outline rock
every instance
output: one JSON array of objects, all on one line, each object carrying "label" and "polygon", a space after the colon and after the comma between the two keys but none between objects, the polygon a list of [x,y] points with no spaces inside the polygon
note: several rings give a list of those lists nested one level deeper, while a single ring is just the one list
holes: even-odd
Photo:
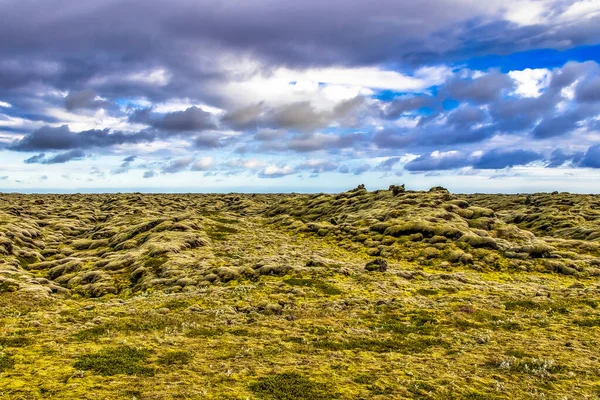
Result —
[{"label": "rock", "polygon": [[431,188],[430,188],[429,192],[450,192],[447,189],[441,186],[435,186]]},{"label": "rock", "polygon": [[143,267],[139,267],[131,273],[130,278],[130,282],[133,284],[135,284],[146,274],[147,270],[147,269]]},{"label": "rock", "polygon": [[405,192],[405,185],[403,184],[401,185],[390,185],[389,187],[389,191],[391,191],[394,196],[396,196],[400,194]]},{"label": "rock", "polygon": [[365,270],[372,272],[375,271],[381,272],[385,272],[387,270],[388,266],[387,261],[383,259],[379,258],[368,262],[365,266]]},{"label": "rock", "polygon": [[193,285],[197,282],[193,279],[189,278],[181,278],[176,281],[176,284],[182,287],[184,287],[189,285]]},{"label": "rock", "polygon": [[189,307],[187,309],[188,312],[198,313],[203,312],[203,308],[200,306],[196,304],[194,305],[192,305]]},{"label": "rock", "polygon": [[10,292],[14,292],[18,290],[20,286],[18,282],[10,278],[6,278],[0,277],[0,293]]}]

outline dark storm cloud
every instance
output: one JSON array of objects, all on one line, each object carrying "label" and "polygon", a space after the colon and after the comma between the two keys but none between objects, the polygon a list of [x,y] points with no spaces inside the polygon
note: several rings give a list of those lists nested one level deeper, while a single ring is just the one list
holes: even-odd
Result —
[{"label": "dark storm cloud", "polygon": [[[418,3],[387,0],[378,2],[376,7],[368,0],[358,0],[351,2],[307,0],[287,7],[275,0],[230,3],[213,0],[176,0],[166,9],[163,2],[156,0],[129,0],[117,2],[87,1],[85,5],[64,0],[49,1],[8,1],[3,4],[3,15],[7,15],[0,33],[7,43],[0,49],[22,55],[23,49],[68,50],[77,53],[93,42],[99,63],[107,51],[131,55],[130,59],[153,61],[157,55],[173,66],[192,60],[179,54],[187,49],[193,56],[193,50],[211,45],[235,51],[251,52],[272,63],[304,65],[311,64],[347,63],[362,64],[383,62],[422,61],[451,56],[459,50],[473,55],[492,48],[496,54],[536,47],[564,47],[566,42],[573,46],[595,41],[599,32],[596,17],[576,24],[556,24],[551,30],[544,26],[523,27],[495,18],[484,17],[484,5],[467,1],[423,0]],[[558,10],[562,3],[557,2],[549,14]],[[184,70],[192,67],[186,63],[179,68]],[[124,56],[114,60],[127,60]]]},{"label": "dark storm cloud", "polygon": [[544,158],[542,154],[527,150],[513,150],[493,149],[483,154],[473,165],[474,168],[479,169],[501,169],[509,167],[520,166],[528,164],[532,162],[541,160]]},{"label": "dark storm cloud", "polygon": [[455,152],[457,153],[443,154],[435,156],[431,154],[424,154],[406,164],[403,168],[409,171],[422,172],[440,170],[447,170],[461,168],[472,164],[472,160],[469,160],[468,156],[459,152]]},{"label": "dark storm cloud", "polygon": [[328,125],[327,124],[328,120],[326,113],[317,112],[314,108],[308,101],[296,103],[285,105],[275,110],[271,111],[267,124],[284,128],[299,130],[311,130]]},{"label": "dark storm cloud", "polygon": [[487,119],[487,113],[480,108],[472,107],[462,107],[464,108],[459,108],[447,114],[447,123],[456,127],[463,128],[482,123]]},{"label": "dark storm cloud", "polygon": [[[251,153],[293,153],[362,151],[365,157],[399,155],[398,148],[424,155],[408,164],[414,170],[450,169],[465,163],[481,168],[500,168],[541,160],[535,151],[507,149],[485,153],[481,158],[462,161],[450,156],[432,158],[431,151],[458,149],[467,155],[469,145],[483,142],[497,135],[528,135],[534,149],[537,140],[559,138],[581,127],[597,127],[600,75],[597,63],[569,63],[552,71],[549,87],[538,98],[525,98],[513,93],[515,82],[507,75],[494,70],[478,77],[470,71],[457,72],[439,87],[423,88],[421,93],[401,94],[391,101],[356,96],[326,111],[300,96],[275,105],[257,96],[254,106],[233,100],[220,91],[226,83],[243,82],[254,76],[269,77],[280,67],[364,67],[397,68],[411,75],[412,67],[439,65],[457,66],[473,55],[502,54],[537,48],[565,48],[599,41],[600,17],[582,18],[574,23],[555,22],[524,27],[501,19],[502,11],[486,12],[492,6],[484,2],[435,0],[415,2],[358,0],[350,2],[308,0],[292,4],[273,0],[237,2],[210,0],[175,0],[168,5],[158,0],[89,1],[51,0],[0,0],[0,99],[15,106],[3,109],[0,117],[25,119],[22,125],[3,124],[3,142],[24,132],[26,136],[4,146],[9,150],[55,154],[30,157],[31,163],[68,160],[92,151],[109,152],[114,146],[154,142],[188,142],[192,149],[222,149],[235,144],[239,150]],[[74,133],[68,126],[39,128],[39,122],[55,125],[63,122],[48,109],[64,108],[75,113],[104,108],[109,116],[149,126],[136,134],[101,128]],[[224,109],[222,118],[195,107],[168,113],[154,112],[156,103],[183,98]],[[169,174],[190,168],[183,158],[153,168]],[[396,119],[409,112],[419,121],[416,128],[399,128]],[[565,162],[591,166],[597,151],[592,148],[580,162],[575,155]],[[575,98],[563,108],[561,90],[574,84]],[[557,1],[544,14],[551,20],[569,4]],[[372,169],[389,171],[399,160],[393,157]],[[151,108],[133,111],[138,105],[122,105],[141,97]],[[116,164],[112,172],[127,172],[134,158]],[[455,110],[445,109],[448,98],[461,103]],[[548,160],[551,166],[570,156],[562,154]],[[308,170],[316,174],[334,166],[325,165]],[[234,65],[248,60],[249,68]]]},{"label": "dark storm cloud", "polygon": [[574,62],[567,62],[562,68],[556,69],[553,72],[550,83],[550,88],[555,91],[562,89],[574,83],[582,77],[597,74],[599,69],[599,65],[592,61],[580,62],[582,63]]},{"label": "dark storm cloud", "polygon": [[109,102],[102,100],[97,100],[97,94],[92,90],[86,89],[86,90],[71,92],[66,96],[65,101],[65,107],[71,111],[79,109],[95,109],[104,108],[110,106]]},{"label": "dark storm cloud", "polygon": [[309,171],[314,174],[318,174],[326,172],[334,171],[334,170],[338,169],[338,164],[332,161],[324,160],[320,160],[316,161],[308,161],[300,164],[297,169],[300,170],[304,170]]},{"label": "dark storm cloud", "polygon": [[192,142],[194,147],[198,149],[212,149],[221,148],[226,146],[234,141],[235,137],[226,136],[220,133],[216,132],[204,132],[199,134],[192,138]]},{"label": "dark storm cloud", "polygon": [[[530,135],[535,139],[545,139],[566,135],[581,126],[587,121],[592,129],[594,125],[592,118],[600,113],[600,105],[593,103],[574,103],[564,111],[559,111],[559,104],[565,101],[561,90],[577,81],[589,82],[600,76],[600,72],[597,63],[568,63],[552,72],[550,86],[538,97],[523,97],[508,94],[507,89],[514,90],[514,83],[508,84],[509,76],[494,73],[472,80],[451,80],[440,88],[440,93],[452,93],[463,100],[481,104],[477,106],[462,105],[457,109],[445,112],[432,114],[421,118],[416,128],[384,129],[375,133],[373,141],[379,149],[410,149],[439,148],[482,142],[498,134]],[[489,80],[483,79],[487,76],[492,76]]]},{"label": "dark storm cloud", "polygon": [[80,149],[105,148],[117,145],[150,142],[156,139],[156,134],[148,131],[144,131],[133,134],[116,131],[112,131],[108,129],[100,130],[91,130],[79,132],[72,132],[66,124],[56,128],[45,126],[37,130],[8,146],[9,150],[27,152],[36,151],[59,150]]},{"label": "dark storm cloud", "polygon": [[341,102],[330,110],[318,110],[308,101],[303,101],[286,104],[276,107],[268,107],[261,103],[235,110],[226,114],[222,120],[225,125],[237,130],[270,129],[281,129],[297,131],[311,131],[321,128],[325,128],[334,124],[344,127],[354,127],[358,125],[363,115],[363,107],[365,100],[361,95]]},{"label": "dark storm cloud", "polygon": [[193,161],[193,157],[184,157],[182,158],[176,159],[166,163],[162,168],[161,171],[162,174],[168,174],[177,173],[186,170],[188,170],[191,165]]},{"label": "dark storm cloud", "polygon": [[130,116],[130,121],[149,125],[157,129],[173,132],[202,131],[209,129],[215,129],[216,125],[211,114],[197,107],[193,106],[183,111],[179,111],[163,114],[158,114],[153,112],[149,109],[138,110]]},{"label": "dark storm cloud", "polygon": [[584,102],[600,102],[600,76],[597,76],[592,79],[582,82],[577,85],[576,96],[576,100]]},{"label": "dark storm cloud", "polygon": [[340,134],[338,135],[332,134],[312,133],[310,134],[303,134],[295,137],[287,142],[286,149],[302,153],[322,150],[331,151],[353,147],[357,144],[366,140],[368,136],[360,133]]},{"label": "dark storm cloud", "polygon": [[457,127],[449,124],[445,125],[440,125],[436,124],[414,129],[394,130],[385,130],[377,132],[374,136],[373,142],[379,149],[404,149],[430,147],[449,146],[460,144],[468,144],[481,142],[493,136],[495,130],[493,126],[472,127]]},{"label": "dark storm cloud", "polygon": [[362,174],[371,170],[371,166],[368,164],[363,164],[352,170],[353,175],[357,176],[362,175]]},{"label": "dark storm cloud", "polygon": [[401,157],[391,157],[386,160],[380,163],[377,167],[377,169],[385,171],[390,171],[397,164],[401,161]]},{"label": "dark storm cloud", "polygon": [[[99,107],[92,92],[110,100],[143,96],[155,102],[174,97],[202,98],[222,103],[218,95],[205,91],[206,83],[231,79],[233,73],[218,63],[223,57],[234,54],[260,59],[266,72],[277,66],[301,67],[314,66],[416,65],[446,63],[485,53],[505,54],[526,49],[571,47],[596,41],[600,34],[599,16],[594,16],[574,24],[553,23],[549,25],[521,26],[502,20],[498,11],[489,12],[489,5],[467,1],[425,0],[419,2],[379,1],[375,7],[370,0],[358,0],[350,2],[308,0],[291,5],[272,0],[233,3],[214,0],[175,0],[167,6],[160,0],[127,0],[116,2],[93,0],[78,3],[67,0],[4,0],[0,6],[0,13],[3,17],[0,29],[0,93],[40,82],[70,93],[66,102],[70,109]],[[493,75],[471,81],[456,81],[449,87],[451,94],[473,101],[483,101],[495,96],[493,90],[508,84],[501,76]],[[299,114],[310,115],[312,110],[299,107],[293,113],[282,111],[273,118],[291,126],[304,124]],[[193,116],[179,115],[165,121],[164,129],[198,126],[198,121]],[[561,2],[551,3],[547,15],[555,14],[564,8]],[[390,110],[390,118],[408,105],[399,102],[395,110]],[[152,75],[153,71],[163,73],[164,77]],[[247,123],[257,120],[250,115]]]},{"label": "dark storm cloud", "polygon": [[[478,156],[469,155],[459,151],[444,153],[431,153],[423,154],[405,165],[404,169],[414,172],[426,172],[456,169],[466,167],[485,170],[511,168],[515,166],[523,166],[535,161],[539,161],[544,160],[544,156],[539,153],[523,149],[511,150],[498,148],[490,150]],[[553,154],[555,162],[560,162],[561,157],[566,159],[562,163],[572,160],[575,155],[568,156],[557,153]]]},{"label": "dark storm cloud", "polygon": [[580,152],[572,153],[566,153],[559,149],[555,149],[551,154],[548,160],[547,168],[554,168],[562,166],[568,163],[572,163],[572,164],[576,165],[581,162],[582,158],[584,157],[584,153]]},{"label": "dark storm cloud", "polygon": [[418,96],[414,96],[397,98],[387,105],[383,111],[383,117],[387,119],[395,119],[399,117],[404,113],[420,109],[426,107],[431,107],[435,105],[436,101],[429,95],[422,95]]},{"label": "dark storm cloud", "polygon": [[480,77],[466,79],[456,78],[449,81],[445,86],[441,94],[460,101],[465,101],[479,103],[488,103],[498,99],[503,92],[514,88],[515,82],[508,76],[499,72],[492,72]]},{"label": "dark storm cloud", "polygon": [[580,163],[580,166],[590,168],[600,168],[600,145],[594,145],[588,149]]},{"label": "dark storm cloud", "polygon": [[277,129],[261,129],[254,135],[254,139],[260,141],[272,141],[279,140],[284,138],[286,134],[286,131]]},{"label": "dark storm cloud", "polygon": [[113,170],[111,170],[111,174],[113,175],[117,175],[127,173],[131,168],[131,163],[134,162],[137,157],[137,156],[133,155],[127,157],[123,159],[123,161],[119,167]]},{"label": "dark storm cloud", "polygon": [[29,158],[24,161],[27,164],[60,164],[75,160],[83,159],[86,156],[84,152],[80,150],[70,150],[72,151],[63,152],[47,158],[45,152]]},{"label": "dark storm cloud", "polygon": [[564,135],[569,133],[577,128],[578,122],[582,119],[576,114],[563,115],[553,116],[549,118],[544,118],[532,131],[533,136],[541,139]]},{"label": "dark storm cloud", "polygon": [[45,159],[45,153],[42,153],[35,155],[25,160],[24,159],[24,163],[29,164],[33,164],[42,163]]},{"label": "dark storm cloud", "polygon": [[541,139],[546,138],[563,135],[570,132],[577,127],[577,122],[578,120],[569,116],[557,116],[559,117],[547,118],[543,119],[533,130],[533,136]]},{"label": "dark storm cloud", "polygon": [[516,97],[495,102],[490,105],[489,110],[490,115],[493,120],[498,131],[505,133],[516,133],[531,130],[540,118],[553,115],[556,105],[560,99],[551,94],[544,94],[537,98],[520,98]]}]

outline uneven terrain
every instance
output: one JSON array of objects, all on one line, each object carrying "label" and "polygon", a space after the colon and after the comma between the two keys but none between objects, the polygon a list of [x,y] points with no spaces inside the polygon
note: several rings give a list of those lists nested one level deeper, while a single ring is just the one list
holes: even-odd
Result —
[{"label": "uneven terrain", "polygon": [[229,195],[164,194],[48,195],[0,194],[0,399],[451,399],[600,399],[600,196],[552,193],[525,195],[455,195],[438,186],[427,192],[406,191],[401,185],[370,193],[362,187],[341,194]]}]

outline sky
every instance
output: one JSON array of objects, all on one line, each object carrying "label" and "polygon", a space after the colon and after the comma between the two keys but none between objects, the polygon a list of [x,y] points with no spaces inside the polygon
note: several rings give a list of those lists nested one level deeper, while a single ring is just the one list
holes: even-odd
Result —
[{"label": "sky", "polygon": [[370,191],[404,183],[408,189],[423,190],[440,185],[453,191],[501,193],[559,191],[600,194],[600,0],[423,0],[419,1],[377,0],[243,0],[0,0],[0,192],[339,192],[364,184]]}]

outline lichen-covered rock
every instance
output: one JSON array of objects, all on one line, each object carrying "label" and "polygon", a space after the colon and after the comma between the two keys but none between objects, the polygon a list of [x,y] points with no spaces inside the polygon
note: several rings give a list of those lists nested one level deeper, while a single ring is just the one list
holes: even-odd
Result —
[{"label": "lichen-covered rock", "polygon": [[383,259],[379,258],[368,262],[365,266],[365,270],[371,272],[375,271],[379,272],[383,272],[387,271],[388,265],[387,261]]}]

